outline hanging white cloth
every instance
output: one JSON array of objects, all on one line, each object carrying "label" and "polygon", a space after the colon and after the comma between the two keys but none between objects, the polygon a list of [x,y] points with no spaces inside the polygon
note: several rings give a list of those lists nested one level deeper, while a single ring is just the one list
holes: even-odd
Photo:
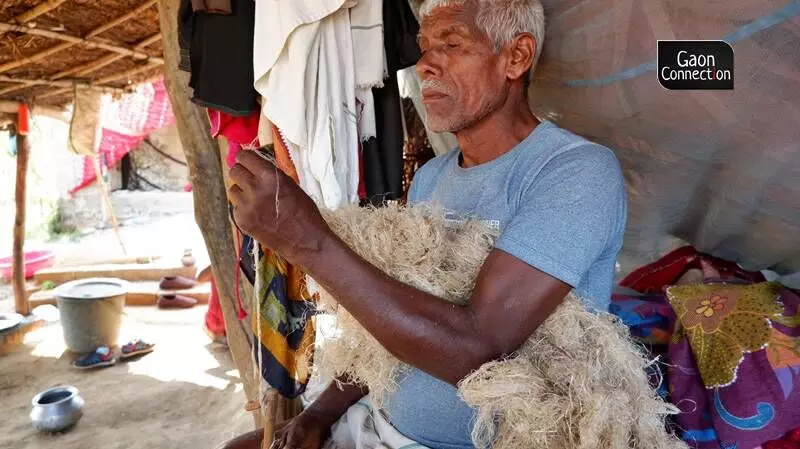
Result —
[{"label": "hanging white cloth", "polygon": [[334,209],[344,204],[358,201],[357,189],[359,180],[358,139],[354,64],[349,7],[353,5],[342,0],[302,1],[291,0],[258,0],[256,8],[256,40],[254,56],[255,88],[267,101],[261,112],[279,128],[296,165],[301,186],[319,205]]},{"label": "hanging white cloth", "polygon": [[356,95],[359,106],[359,135],[362,141],[376,136],[375,106],[372,88],[378,88],[383,87],[383,82],[388,73],[384,46],[383,23],[383,0],[358,0],[358,4],[350,9],[351,27],[355,67]]}]

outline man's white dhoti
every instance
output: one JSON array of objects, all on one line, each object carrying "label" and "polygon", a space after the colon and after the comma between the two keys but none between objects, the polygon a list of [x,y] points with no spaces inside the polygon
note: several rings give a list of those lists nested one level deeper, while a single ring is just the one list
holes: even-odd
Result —
[{"label": "man's white dhoti", "polygon": [[332,427],[330,440],[324,445],[323,449],[428,449],[427,446],[417,443],[405,437],[390,424],[382,411],[373,406],[367,396],[350,407],[347,411]]}]

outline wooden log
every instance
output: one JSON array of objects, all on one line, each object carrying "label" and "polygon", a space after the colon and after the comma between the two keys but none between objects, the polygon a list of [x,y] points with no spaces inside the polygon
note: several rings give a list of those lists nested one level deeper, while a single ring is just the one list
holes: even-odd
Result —
[{"label": "wooden log", "polygon": [[[117,45],[110,44],[70,35],[64,33],[25,27],[6,23],[0,23],[0,32],[14,31],[26,34],[60,40],[73,44],[83,46],[91,49],[98,48],[128,56],[138,59],[150,60],[163,63],[163,59],[151,56],[146,53],[133,49]],[[92,35],[93,32],[88,35]]]},{"label": "wooden log", "polygon": [[74,280],[96,277],[110,277],[117,278],[132,282],[145,281],[157,281],[166,276],[181,276],[194,278],[196,270],[195,266],[187,267],[180,265],[144,264],[99,264],[95,265],[64,267],[56,267],[39,270],[34,276],[34,281],[38,284],[48,281],[54,282],[58,284]]},{"label": "wooden log", "polygon": [[[207,116],[204,110],[192,103],[188,83],[188,74],[178,69],[179,46],[176,16],[180,0],[159,0],[159,16],[166,63],[164,72],[165,86],[171,101],[181,142],[184,149],[193,188],[196,221],[202,232],[210,257],[222,308],[229,347],[233,360],[242,380],[247,401],[259,401],[260,374],[252,372],[252,348],[245,326],[237,317],[235,272],[238,268],[233,239],[229,223],[227,196],[223,182],[222,167],[216,142],[211,138]],[[261,425],[261,414],[253,414],[257,426]]]},{"label": "wooden log", "polygon": [[12,254],[13,272],[12,283],[15,301],[15,309],[18,314],[28,315],[30,311],[25,284],[24,261],[24,247],[26,212],[26,196],[27,174],[29,154],[29,144],[27,136],[16,134],[17,141],[15,199],[16,210],[13,231],[13,243]]},{"label": "wooden log", "polygon": [[[200,284],[190,289],[165,291],[158,288],[158,282],[135,282],[130,284],[130,288],[126,296],[126,306],[151,306],[156,305],[159,295],[171,293],[190,297],[196,299],[199,304],[207,304],[210,296],[210,284],[206,283]],[[41,290],[30,294],[29,301],[32,308],[46,304],[53,305],[57,305],[57,301],[53,290]]]}]

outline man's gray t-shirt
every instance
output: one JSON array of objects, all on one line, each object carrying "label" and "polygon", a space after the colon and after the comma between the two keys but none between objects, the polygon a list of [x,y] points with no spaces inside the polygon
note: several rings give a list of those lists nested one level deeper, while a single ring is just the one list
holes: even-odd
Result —
[{"label": "man's gray t-shirt", "polygon": [[[617,256],[621,247],[627,212],[626,196],[622,174],[618,161],[611,150],[582,138],[544,120],[516,147],[492,161],[469,168],[459,166],[460,151],[456,149],[430,161],[417,171],[409,193],[409,203],[432,203],[443,207],[449,219],[479,218],[501,231],[495,247],[574,287],[574,292],[593,309],[605,311],[609,303]],[[407,437],[434,449],[472,449],[470,437],[474,411],[459,398],[455,387],[414,368],[410,368],[400,376],[396,391],[388,397],[383,407],[392,424]]]}]

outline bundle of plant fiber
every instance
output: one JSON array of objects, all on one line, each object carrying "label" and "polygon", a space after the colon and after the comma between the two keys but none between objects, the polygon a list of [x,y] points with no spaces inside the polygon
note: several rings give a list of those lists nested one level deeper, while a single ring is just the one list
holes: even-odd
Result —
[{"label": "bundle of plant fiber", "polygon": [[[629,339],[627,329],[610,315],[591,313],[571,294],[515,354],[505,359],[486,363],[459,383],[458,390],[463,399],[479,411],[472,438],[477,448],[512,449],[569,449],[626,448],[649,449],[683,448],[687,446],[665,430],[664,418],[678,410],[660,399],[649,385],[645,370],[649,363],[640,348]],[[442,213],[432,208],[390,206],[378,209],[349,207],[326,213],[325,218],[335,233],[357,253],[380,269],[398,280],[462,306],[469,300],[480,267],[490,251],[496,235],[484,224],[474,221],[448,226]],[[396,388],[395,379],[404,366],[385,349],[342,307],[325,290],[320,291],[320,308],[336,317],[338,331],[323,342],[316,367],[324,378],[346,375],[356,383],[367,386],[374,402],[380,405],[386,393]]]}]

